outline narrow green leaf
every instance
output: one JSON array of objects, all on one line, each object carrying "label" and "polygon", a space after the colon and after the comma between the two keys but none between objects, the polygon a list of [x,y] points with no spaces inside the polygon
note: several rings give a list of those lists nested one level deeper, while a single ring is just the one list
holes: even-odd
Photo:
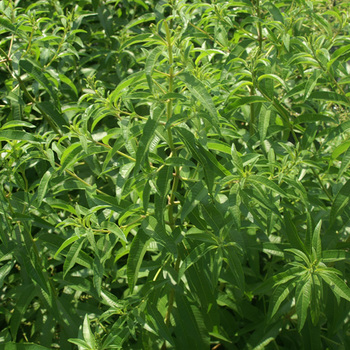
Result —
[{"label": "narrow green leaf", "polygon": [[225,246],[223,250],[224,254],[224,260],[227,261],[230,270],[232,274],[237,286],[242,294],[244,293],[245,289],[245,278],[242,266],[242,263],[239,257],[239,252],[237,248],[237,247],[231,245],[229,246]]},{"label": "narrow green leaf", "polygon": [[22,131],[16,130],[0,130],[0,141],[12,141],[14,140],[23,141],[38,142],[43,143],[44,141],[38,137],[34,136],[33,134]]},{"label": "narrow green leaf", "polygon": [[104,272],[104,268],[102,262],[101,263],[101,259],[97,254],[94,259],[93,270],[93,284],[96,289],[97,294],[100,298],[101,294],[101,289],[103,276]]},{"label": "narrow green leaf", "polygon": [[244,176],[244,169],[243,165],[242,156],[236,149],[234,142],[231,147],[232,163],[233,161],[233,163],[240,175]]},{"label": "narrow green leaf", "polygon": [[37,103],[38,108],[40,108],[57,126],[64,134],[66,131],[63,126],[68,126],[69,124],[64,115],[57,109],[57,105],[54,105],[54,104],[47,101],[45,101]]},{"label": "narrow green leaf", "polygon": [[83,335],[85,342],[89,345],[91,349],[95,349],[96,345],[96,343],[94,335],[91,330],[90,323],[90,321],[87,314],[86,314],[84,318],[83,327]]},{"label": "narrow green leaf", "polygon": [[306,254],[300,250],[292,248],[288,249],[285,249],[285,251],[290,252],[297,256],[298,257],[308,266],[310,264],[310,260]]},{"label": "narrow green leaf", "polygon": [[62,174],[64,170],[72,164],[76,162],[80,152],[82,151],[82,145],[79,143],[74,143],[69,146],[69,147],[65,149],[61,157],[61,163],[60,174]]},{"label": "narrow green leaf", "polygon": [[10,261],[8,262],[0,268],[0,288],[2,288],[4,281],[7,275],[9,274],[13,267],[15,263],[15,261]]},{"label": "narrow green leaf", "polygon": [[272,3],[270,2],[266,2],[268,3],[264,3],[264,7],[266,6],[267,9],[273,17],[274,20],[279,22],[284,23],[284,18],[282,14],[278,8]]},{"label": "narrow green leaf", "polygon": [[196,305],[190,303],[189,301],[180,291],[176,290],[176,309],[174,314],[176,327],[176,334],[181,334],[181,339],[176,339],[178,349],[187,349],[200,350],[209,349],[210,345],[210,340],[208,332],[206,329],[202,314],[201,313]]},{"label": "narrow green leaf", "polygon": [[231,147],[227,144],[221,141],[217,140],[210,140],[207,144],[208,149],[211,150],[218,151],[227,154],[231,155]]},{"label": "narrow green leaf", "polygon": [[125,143],[123,137],[119,136],[114,142],[112,149],[110,149],[108,153],[102,166],[102,172],[104,172],[107,166],[111,160],[115,155],[117,152],[124,144]]},{"label": "narrow green leaf", "polygon": [[322,262],[326,263],[329,262],[333,262],[346,260],[350,261],[350,252],[348,252],[344,250],[326,250],[322,252]]},{"label": "narrow green leaf", "polygon": [[188,195],[186,195],[184,204],[183,205],[181,215],[181,221],[184,222],[188,215],[198,204],[198,203],[208,195],[208,190],[207,190],[202,182],[198,182],[190,188],[189,191]]},{"label": "narrow green leaf", "polygon": [[27,59],[26,60],[22,60],[19,62],[19,66],[44,88],[54,100],[57,100],[57,95],[53,88],[51,83],[40,68],[36,66],[36,61],[35,64]]},{"label": "narrow green leaf", "polygon": [[306,248],[304,244],[300,238],[292,218],[289,212],[287,210],[284,215],[284,221],[285,231],[289,241],[292,247],[302,252],[307,252]]},{"label": "narrow green leaf", "polygon": [[322,72],[318,70],[314,70],[312,76],[308,79],[306,83],[305,88],[304,94],[303,101],[306,101],[309,97],[312,92],[316,86],[319,76],[320,78],[321,73]]},{"label": "narrow green leaf", "polygon": [[269,317],[271,320],[278,310],[281,304],[292,292],[294,288],[294,282],[290,283],[287,284],[289,285],[280,285],[275,289],[271,299],[270,298],[269,307]]},{"label": "narrow green leaf", "polygon": [[59,74],[59,77],[60,81],[66,84],[72,89],[75,94],[76,97],[78,97],[78,91],[76,87],[72,81],[68,77],[63,74]]},{"label": "narrow green leaf", "polygon": [[271,114],[271,109],[268,108],[267,104],[263,104],[259,115],[258,126],[260,141],[262,142],[266,139],[267,131],[269,126]]},{"label": "narrow green leaf", "polygon": [[204,256],[210,251],[217,248],[217,246],[213,246],[213,245],[209,246],[208,247],[206,243],[202,243],[191,251],[189,255],[187,255],[180,266],[180,268],[178,274],[178,283],[180,283],[180,281],[183,276],[188,268],[194,264],[200,259]]},{"label": "narrow green leaf", "polygon": [[3,17],[0,17],[0,26],[12,32],[12,33],[16,33],[16,28],[10,21]]},{"label": "narrow green leaf", "polygon": [[[302,286],[297,285],[296,294],[296,310],[298,317],[298,329],[300,332],[305,323],[307,316],[307,310],[310,304],[312,281],[311,276],[308,276],[306,280],[302,285]],[[300,283],[302,282],[297,282]]]},{"label": "narrow green leaf", "polygon": [[158,59],[158,58],[164,49],[162,46],[158,46],[152,50],[149,54],[146,60],[145,67],[145,71],[147,79],[148,84],[151,92],[153,92],[153,84],[152,75],[154,67]]},{"label": "narrow green leaf", "polygon": [[332,153],[331,158],[334,160],[338,158],[338,157],[349,149],[350,145],[350,141],[344,141],[344,142],[335,148]]},{"label": "narrow green leaf", "polygon": [[36,203],[37,201],[37,208],[39,208],[42,202],[45,197],[48,187],[49,182],[51,178],[52,174],[54,170],[51,167],[50,169],[46,171],[41,180],[38,187],[37,194]]},{"label": "narrow green leaf", "polygon": [[[282,85],[287,91],[288,89],[288,88],[286,84],[278,75],[274,74],[264,74],[260,76],[259,75],[258,82],[259,82],[264,79],[271,79],[276,81]],[[269,95],[270,97],[270,94]]]},{"label": "narrow green leaf", "polygon": [[[175,255],[177,254],[177,251],[175,242],[174,237],[170,236],[166,230],[165,224],[162,219],[158,221],[154,216],[150,216],[144,219],[142,223],[142,227],[144,231],[147,235],[153,239],[161,246],[168,251]],[[155,212],[155,216],[159,216]]]},{"label": "narrow green leaf", "polygon": [[108,98],[113,104],[117,106],[117,103],[119,98],[122,94],[123,90],[139,81],[145,74],[144,71],[140,71],[130,75],[128,77],[118,84],[117,88],[110,94]]},{"label": "narrow green leaf", "polygon": [[303,114],[302,114],[295,119],[293,123],[295,125],[303,123],[315,123],[319,121],[326,122],[334,122],[334,119],[325,115],[317,113],[305,113]]},{"label": "narrow green leaf", "polygon": [[156,182],[157,192],[155,195],[154,203],[155,207],[155,216],[158,222],[160,222],[164,227],[164,212],[167,203],[166,198],[169,192],[170,184],[171,179],[172,181],[173,175],[173,169],[168,166],[164,166],[159,172],[158,177]]},{"label": "narrow green leaf", "polygon": [[277,185],[272,181],[268,179],[265,177],[258,175],[252,175],[247,178],[248,182],[256,183],[260,185],[262,185],[279,194],[286,197],[287,195],[285,191],[283,190]]},{"label": "narrow green leaf", "polygon": [[350,180],[348,180],[340,190],[334,200],[330,213],[330,225],[329,230],[331,229],[334,224],[336,220],[341,214],[347,206],[350,199]]},{"label": "narrow green leaf", "polygon": [[11,317],[10,324],[10,329],[12,337],[16,338],[17,336],[18,330],[24,317],[24,316],[28,309],[28,307],[32,301],[37,295],[38,293],[31,283],[28,283],[16,288],[16,293],[19,297],[19,299],[16,303]]},{"label": "narrow green leaf", "polygon": [[101,227],[107,229],[112,232],[120,239],[126,243],[127,241],[126,237],[124,233],[120,227],[116,224],[112,222],[106,221],[101,224]]},{"label": "narrow green leaf", "polygon": [[81,237],[75,242],[74,242],[69,251],[66,257],[63,268],[63,277],[65,277],[69,271],[75,264],[76,262],[83,245],[85,241],[85,237]]},{"label": "narrow green leaf", "polygon": [[313,236],[312,239],[312,247],[315,249],[318,262],[321,258],[322,254],[321,239],[320,235],[322,223],[322,220],[320,220],[316,226],[314,230]]},{"label": "narrow green leaf", "polygon": [[91,350],[91,348],[88,343],[87,344],[84,340],[76,338],[71,338],[67,340],[69,341],[69,342],[76,345],[80,348],[82,348],[84,350]]},{"label": "narrow green leaf", "polygon": [[36,127],[32,124],[28,122],[20,120],[12,120],[8,122],[1,126],[0,130],[4,130],[6,129],[18,127],[23,127],[34,128]]},{"label": "narrow green leaf", "polygon": [[264,97],[258,96],[245,96],[247,97],[242,97],[237,99],[231,104],[229,105],[230,109],[235,109],[249,104],[263,102],[268,102]]},{"label": "narrow green leaf", "polygon": [[322,270],[318,272],[318,275],[321,276],[323,280],[327,283],[333,292],[336,296],[340,296],[348,301],[350,301],[350,289],[344,281],[334,273]]},{"label": "narrow green leaf", "polygon": [[350,106],[350,101],[344,96],[334,92],[326,91],[315,91],[310,94],[309,98],[312,99],[325,101],[330,102],[341,105]]},{"label": "narrow green leaf", "polygon": [[346,170],[350,169],[350,148],[348,148],[346,152],[344,154],[341,161],[341,165],[339,169],[337,177],[337,181],[341,178]]},{"label": "narrow green leaf", "polygon": [[126,49],[130,46],[139,43],[144,43],[150,39],[151,34],[147,34],[141,34],[130,37],[121,45],[119,50],[122,52],[122,51]]},{"label": "narrow green leaf", "polygon": [[138,274],[145,254],[147,250],[150,240],[148,236],[142,231],[144,230],[139,230],[134,238],[133,238],[130,249],[127,262],[127,276],[129,288],[131,293],[132,293],[136,284],[138,278]]},{"label": "narrow green leaf", "polygon": [[289,268],[285,271],[278,273],[265,281],[258,286],[254,289],[254,293],[259,294],[266,294],[270,293],[271,289],[272,288],[282,284],[284,284],[289,281],[298,277],[302,270],[298,267],[291,267],[293,268]]},{"label": "narrow green leaf", "polygon": [[232,174],[220,164],[215,157],[215,156],[208,151],[204,149],[204,147],[198,143],[193,134],[188,130],[184,128],[180,127],[174,128],[184,143],[195,159],[196,159],[202,163],[204,167],[204,170],[206,170],[206,166],[215,169],[218,174],[228,176]]},{"label": "narrow green leaf", "polygon": [[210,114],[213,119],[213,125],[218,124],[218,118],[216,109],[214,104],[210,95],[207,91],[204,84],[194,76],[188,72],[185,72],[178,75],[179,78],[184,81],[185,85],[194,97],[200,101]]},{"label": "narrow green leaf", "polygon": [[136,154],[135,173],[137,173],[145,160],[147,159],[147,155],[151,142],[155,135],[155,132],[158,126],[158,122],[164,110],[164,109],[160,107],[155,107],[150,116],[147,120],[143,128],[143,132],[139,144]]},{"label": "narrow green leaf", "polygon": [[150,320],[154,327],[153,327],[157,335],[158,335],[163,339],[170,343],[173,347],[175,345],[169,328],[165,325],[164,320],[160,312],[153,306],[156,302],[154,303],[148,303],[147,313],[148,312],[147,318]]}]

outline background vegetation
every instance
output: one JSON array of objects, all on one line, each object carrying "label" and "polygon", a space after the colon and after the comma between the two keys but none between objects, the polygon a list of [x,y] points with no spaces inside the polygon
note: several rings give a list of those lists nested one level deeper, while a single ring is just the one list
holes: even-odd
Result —
[{"label": "background vegetation", "polygon": [[251,1],[117,0],[39,1],[5,0],[0,3],[0,145],[0,347],[7,349],[282,349],[350,349],[349,301],[350,193],[350,74],[350,2],[318,0]]}]

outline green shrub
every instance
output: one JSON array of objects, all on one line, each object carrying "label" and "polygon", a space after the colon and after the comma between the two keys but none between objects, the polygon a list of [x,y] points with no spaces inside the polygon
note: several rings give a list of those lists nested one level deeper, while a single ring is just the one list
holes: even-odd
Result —
[{"label": "green shrub", "polygon": [[349,304],[350,190],[350,78],[350,3],[321,0],[249,1],[121,0],[37,1],[5,0],[0,3],[0,88],[1,94],[0,127],[0,345],[6,349],[66,349],[257,349],[350,349]]}]

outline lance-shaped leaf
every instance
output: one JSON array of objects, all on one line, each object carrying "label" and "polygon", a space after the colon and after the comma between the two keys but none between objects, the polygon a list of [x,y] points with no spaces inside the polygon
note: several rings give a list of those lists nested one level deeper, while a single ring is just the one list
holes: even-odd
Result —
[{"label": "lance-shaped leaf", "polygon": [[229,246],[224,247],[223,251],[224,255],[224,260],[227,261],[229,268],[237,287],[238,287],[241,293],[243,294],[245,289],[245,279],[243,270],[241,260],[239,257],[240,252],[239,251],[237,247],[232,245],[227,245]]},{"label": "lance-shaped leaf", "polygon": [[139,230],[136,235],[133,239],[131,244],[127,262],[127,276],[129,288],[131,293],[132,293],[137,281],[140,268],[145,254],[147,250],[150,239],[144,232],[143,230]]},{"label": "lance-shaped leaf", "polygon": [[323,270],[319,270],[318,275],[328,284],[332,291],[336,296],[340,296],[348,301],[350,301],[350,289],[344,281],[334,273],[330,271],[327,271],[327,269],[321,269]]},{"label": "lance-shaped leaf", "polygon": [[310,94],[310,99],[322,100],[323,101],[332,102],[336,104],[347,106],[350,106],[350,100],[344,96],[339,94],[335,92],[325,91],[315,91]]},{"label": "lance-shaped leaf", "polygon": [[145,71],[147,79],[148,84],[151,91],[152,92],[153,91],[153,87],[152,74],[153,70],[159,56],[162,52],[165,49],[161,46],[158,46],[152,50],[148,56],[146,60],[145,67]]},{"label": "lance-shaped leaf", "polygon": [[35,63],[27,59],[25,60],[21,60],[19,64],[21,68],[22,69],[27,73],[48,92],[51,97],[55,100],[57,99],[57,95],[56,92],[53,88],[51,83],[44,73],[41,69],[41,67],[38,67],[36,61]]},{"label": "lance-shaped leaf", "polygon": [[11,141],[16,140],[21,141],[40,142],[40,143],[44,142],[43,140],[38,137],[34,136],[33,134],[18,130],[0,130],[0,141]]},{"label": "lance-shaped leaf", "polygon": [[350,180],[348,180],[340,190],[334,200],[330,213],[330,225],[329,230],[331,229],[334,224],[336,220],[342,213],[347,206],[349,202],[350,196]]},{"label": "lance-shaped leaf", "polygon": [[176,333],[182,335],[175,340],[178,349],[189,349],[198,350],[209,349],[210,343],[209,335],[205,325],[203,317],[198,307],[190,302],[181,291],[176,290],[175,298],[176,302],[176,309],[174,313]]},{"label": "lance-shaped leaf", "polygon": [[265,177],[258,175],[252,175],[247,178],[248,182],[256,183],[260,185],[262,185],[279,194],[282,196],[287,196],[286,192],[280,187],[270,180]]},{"label": "lance-shaped leaf", "polygon": [[52,175],[53,171],[53,170],[51,167],[50,169],[46,171],[42,178],[38,187],[36,202],[37,200],[37,207],[39,208],[42,202],[45,197],[47,191],[48,185]]},{"label": "lance-shaped leaf", "polygon": [[262,142],[265,140],[270,121],[271,114],[271,110],[268,106],[267,104],[263,104],[259,115],[258,126],[260,141]]},{"label": "lance-shaped leaf", "polygon": [[69,123],[66,119],[66,118],[61,112],[58,108],[51,103],[47,101],[45,101],[37,103],[37,106],[40,111],[40,112],[44,112],[50,120],[54,122],[58,127],[64,133],[65,131],[63,127],[69,125]]},{"label": "lance-shaped leaf", "polygon": [[95,349],[96,345],[96,341],[93,332],[91,331],[90,322],[88,315],[86,314],[84,318],[83,327],[83,335],[84,339],[91,349]]},{"label": "lance-shaped leaf", "polygon": [[274,315],[275,315],[279,308],[281,304],[292,292],[295,286],[295,282],[291,282],[286,285],[281,285],[277,286],[269,303],[269,317],[271,320]]},{"label": "lance-shaped leaf", "polygon": [[297,284],[296,293],[296,310],[298,317],[298,328],[300,332],[305,323],[307,315],[307,310],[310,304],[311,294],[312,282],[311,275],[307,276],[305,281],[300,282]]},{"label": "lance-shaped leaf", "polygon": [[204,84],[194,76],[188,72],[184,72],[178,75],[178,76],[184,83],[195,99],[199,100],[209,113],[213,120],[213,125],[218,124],[218,118],[216,109],[212,99],[206,88]]},{"label": "lance-shaped leaf", "polygon": [[65,277],[69,271],[75,264],[77,261],[80,252],[84,243],[85,239],[85,237],[81,237],[75,242],[74,242],[69,251],[66,257],[66,259],[64,263],[63,270],[64,271],[63,276]]},{"label": "lance-shaped leaf", "polygon": [[313,234],[312,243],[312,247],[315,251],[318,262],[321,258],[322,254],[321,239],[320,235],[322,223],[322,220],[320,220],[316,226]]},{"label": "lance-shaped leaf", "polygon": [[147,120],[143,128],[142,136],[141,137],[136,154],[135,173],[137,173],[145,160],[147,156],[151,142],[155,135],[155,132],[157,128],[159,120],[164,110],[163,108],[159,107],[155,107],[152,112],[150,117]]},{"label": "lance-shaped leaf", "polygon": [[199,181],[193,186],[189,189],[189,191],[188,195],[186,195],[184,204],[183,205],[181,215],[181,219],[182,223],[186,219],[188,214],[198,205],[198,203],[208,195],[208,191],[204,185],[203,182]]},{"label": "lance-shaped leaf", "polygon": [[181,265],[178,274],[178,284],[188,268],[194,264],[200,259],[204,256],[210,251],[217,248],[218,247],[213,245],[207,246],[207,244],[206,243],[202,243],[191,251],[190,254],[186,256]]}]

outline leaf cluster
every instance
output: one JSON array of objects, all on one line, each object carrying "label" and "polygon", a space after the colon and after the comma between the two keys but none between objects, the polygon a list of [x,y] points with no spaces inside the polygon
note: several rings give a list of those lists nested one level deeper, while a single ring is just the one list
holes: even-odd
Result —
[{"label": "leaf cluster", "polygon": [[118,0],[40,1],[7,0],[0,3],[0,246],[0,344],[9,349],[220,349],[344,349],[349,348],[350,276],[349,263],[350,199],[350,78],[350,6],[345,2],[291,0],[279,1]]}]

